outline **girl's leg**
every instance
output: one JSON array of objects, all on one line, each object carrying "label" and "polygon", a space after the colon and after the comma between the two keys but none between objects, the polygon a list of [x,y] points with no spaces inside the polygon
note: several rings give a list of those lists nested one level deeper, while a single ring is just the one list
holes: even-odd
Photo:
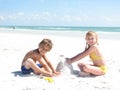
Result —
[{"label": "girl's leg", "polygon": [[83,67],[86,65],[83,63],[78,63],[78,67],[82,73],[83,70]]},{"label": "girl's leg", "polygon": [[94,75],[101,75],[105,74],[99,67],[91,65],[85,65],[83,68],[84,71],[90,73]]},{"label": "girl's leg", "polygon": [[84,63],[78,63],[78,66],[80,70],[80,74],[79,72],[80,76],[84,77],[85,76],[90,76],[90,73],[84,71],[84,67],[86,67],[86,64]]}]

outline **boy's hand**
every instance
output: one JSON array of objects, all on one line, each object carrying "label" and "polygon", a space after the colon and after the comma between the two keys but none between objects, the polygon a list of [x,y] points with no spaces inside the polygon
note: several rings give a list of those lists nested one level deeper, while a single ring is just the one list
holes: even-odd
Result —
[{"label": "boy's hand", "polygon": [[59,76],[60,74],[61,73],[56,71],[54,72],[55,76]]}]

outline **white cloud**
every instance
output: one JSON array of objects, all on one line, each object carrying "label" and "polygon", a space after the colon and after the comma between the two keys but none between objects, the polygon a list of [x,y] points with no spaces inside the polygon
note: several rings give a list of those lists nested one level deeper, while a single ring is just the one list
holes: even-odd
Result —
[{"label": "white cloud", "polygon": [[19,16],[23,16],[25,14],[22,12],[18,12],[17,15]]},{"label": "white cloud", "polygon": [[112,22],[113,20],[113,19],[107,16],[108,17],[104,16],[103,19],[104,20],[108,22]]},{"label": "white cloud", "polygon": [[13,20],[17,19],[17,17],[13,15],[8,15],[6,18],[8,17],[8,19]]},{"label": "white cloud", "polygon": [[75,16],[67,15],[63,15],[65,16],[61,17],[61,20],[67,22],[65,21],[70,22],[81,22],[83,19],[82,20],[80,16]]},{"label": "white cloud", "polygon": [[2,16],[4,15],[0,16],[0,20],[14,20],[18,21],[21,20],[19,21],[24,20],[24,21],[27,20],[33,21],[31,20],[35,21],[39,21],[42,22],[44,20],[48,22],[55,22],[53,21],[58,22],[80,22],[84,20],[84,18],[79,16],[67,15],[60,15],[56,13],[45,12],[39,13],[27,14],[23,12],[16,12],[18,13],[13,13],[9,14]]},{"label": "white cloud", "polygon": [[46,12],[41,12],[43,13],[35,14],[31,15],[30,18],[34,20],[39,20],[52,21],[57,19],[59,17],[57,15],[52,13]]},{"label": "white cloud", "polygon": [[112,17],[114,16],[102,16],[93,18],[93,16],[91,17],[84,14],[80,15],[82,14],[78,15],[72,14],[65,14],[67,15],[60,13],[62,14],[53,13],[49,12],[45,11],[47,12],[35,13],[30,13],[32,14],[21,12],[14,13],[3,15],[0,16],[0,21],[2,22],[3,20],[7,22],[8,21],[12,21],[17,22],[21,24],[28,23],[26,24],[37,23],[41,25],[42,24],[60,24],[61,26],[61,24],[65,25],[63,24],[70,25],[68,24],[72,25],[75,24],[73,25],[84,24],[89,24],[87,25],[92,24],[99,25],[104,24],[111,25],[117,23],[119,23],[120,21],[120,16]]},{"label": "white cloud", "polygon": [[4,16],[0,16],[0,21],[1,21],[5,20]]},{"label": "white cloud", "polygon": [[120,16],[111,17],[113,16],[109,17],[110,16],[104,16],[103,19],[105,22],[113,23],[114,24],[116,22],[120,23]]}]

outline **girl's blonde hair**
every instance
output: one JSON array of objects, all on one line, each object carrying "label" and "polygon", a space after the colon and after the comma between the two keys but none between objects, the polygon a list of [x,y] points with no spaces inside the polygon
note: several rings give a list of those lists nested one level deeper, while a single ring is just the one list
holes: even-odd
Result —
[{"label": "girl's blonde hair", "polygon": [[[85,39],[90,36],[95,36],[96,38],[96,44],[98,44],[98,36],[96,32],[92,31],[88,31],[86,34]],[[85,50],[89,48],[89,46],[86,42],[86,45]]]}]

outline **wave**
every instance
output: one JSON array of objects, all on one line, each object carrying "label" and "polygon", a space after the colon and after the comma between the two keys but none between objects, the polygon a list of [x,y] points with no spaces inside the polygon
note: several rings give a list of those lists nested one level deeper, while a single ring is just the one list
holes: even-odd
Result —
[{"label": "wave", "polygon": [[85,31],[92,30],[98,32],[102,31],[103,32],[120,32],[120,27],[86,27],[72,26],[0,26],[0,28],[16,29],[20,29],[20,30],[24,29],[29,30],[44,30],[57,31]]}]

